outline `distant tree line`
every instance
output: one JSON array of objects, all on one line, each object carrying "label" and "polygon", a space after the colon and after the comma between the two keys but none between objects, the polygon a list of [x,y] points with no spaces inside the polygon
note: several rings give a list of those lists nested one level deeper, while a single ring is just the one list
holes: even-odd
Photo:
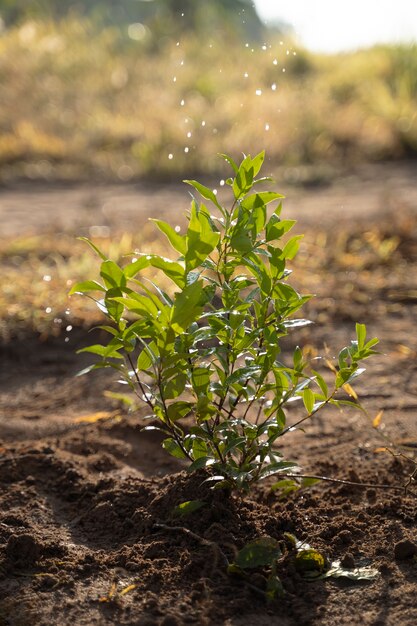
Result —
[{"label": "distant tree line", "polygon": [[24,0],[0,0],[0,16],[7,27],[28,18],[39,18],[60,19],[70,14],[90,17],[104,24],[122,25],[139,22],[157,29],[159,34],[167,34],[193,30],[197,32],[211,33],[219,29],[235,33],[253,40],[261,39],[265,29],[251,1],[247,0],[84,0],[83,2],[75,0],[35,0],[31,2]]}]

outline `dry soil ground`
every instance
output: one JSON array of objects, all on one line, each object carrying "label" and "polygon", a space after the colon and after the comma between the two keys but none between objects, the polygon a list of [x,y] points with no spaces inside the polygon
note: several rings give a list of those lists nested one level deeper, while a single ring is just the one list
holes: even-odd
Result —
[{"label": "dry soil ground", "polygon": [[[330,411],[304,432],[289,434],[283,451],[302,464],[306,472],[354,481],[387,485],[396,489],[361,488],[322,482],[282,500],[264,484],[249,497],[231,497],[202,485],[203,475],[187,476],[180,462],[165,455],[157,436],[141,432],[141,415],[127,415],[102,394],[104,389],[116,389],[111,375],[100,372],[89,377],[73,378],[89,359],[74,354],[75,348],[92,341],[77,329],[66,343],[63,336],[41,342],[35,335],[0,347],[1,363],[0,394],[0,624],[17,626],[114,624],[174,626],[182,624],[222,624],[226,626],[315,625],[414,626],[417,622],[417,529],[417,491],[413,484],[406,494],[400,490],[415,467],[413,461],[374,451],[384,443],[365,417],[358,413]],[[358,390],[372,416],[382,409],[385,431],[411,459],[417,442],[417,344],[416,325],[417,283],[417,204],[416,165],[369,167],[319,189],[283,189],[288,197],[285,212],[300,219],[300,230],[325,229],[329,234],[341,229],[371,230],[380,224],[387,230],[394,229],[400,239],[393,257],[356,275],[333,265],[331,254],[323,256],[327,278],[317,288],[325,307],[310,310],[320,319],[314,329],[293,340],[335,350],[353,334],[353,319],[368,323],[370,334],[380,336],[382,354],[375,358]],[[135,185],[124,187],[74,186],[8,188],[0,191],[0,216],[4,237],[31,232],[67,231],[86,235],[94,225],[117,230],[140,228],[147,215],[181,213],[189,202],[184,188]],[[277,564],[285,592],[276,602],[265,602],[262,572],[254,572],[249,581],[227,574],[223,556],[232,561],[236,551],[253,538],[267,536],[281,541],[288,531],[350,568],[371,566],[379,571],[375,579],[365,583],[333,578],[308,582],[295,570],[290,549]],[[198,498],[207,505],[179,522],[172,514],[177,503]],[[109,419],[92,422],[78,420],[107,411]]]}]

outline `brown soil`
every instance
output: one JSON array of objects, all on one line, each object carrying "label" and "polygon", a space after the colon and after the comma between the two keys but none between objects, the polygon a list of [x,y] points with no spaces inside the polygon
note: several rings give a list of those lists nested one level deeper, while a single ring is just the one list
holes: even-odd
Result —
[{"label": "brown soil", "polygon": [[[365,488],[322,482],[282,500],[263,483],[247,498],[208,489],[204,474],[187,475],[182,464],[161,451],[159,436],[141,431],[141,415],[125,415],[120,407],[103,395],[103,390],[117,390],[111,374],[100,372],[75,379],[74,374],[90,361],[88,355],[75,355],[75,349],[92,340],[79,329],[66,342],[64,336],[42,341],[35,337],[1,346],[0,411],[0,501],[0,624],[16,626],[118,624],[134,626],[197,624],[234,626],[317,625],[411,626],[417,623],[416,585],[417,581],[416,490]],[[366,270],[366,289],[357,283],[362,298],[347,297],[340,280],[320,285],[320,297],[333,304],[312,331],[301,333],[293,340],[335,350],[353,335],[353,319],[367,323],[370,334],[380,337],[382,354],[369,364],[367,377],[356,387],[372,416],[382,409],[385,431],[410,456],[417,445],[416,321],[417,203],[411,177],[408,185],[387,203],[379,194],[377,174],[372,181],[360,179],[353,192],[362,207],[378,205],[387,212],[387,228],[398,221],[400,212],[406,212],[408,221],[395,255],[387,266]],[[403,458],[375,452],[382,441],[365,417],[355,412],[329,411],[305,430],[288,434],[284,447],[285,455],[300,462],[307,473],[394,487],[404,486],[415,465]],[[267,536],[283,542],[286,531],[323,552],[329,561],[341,560],[346,567],[372,566],[380,573],[373,581],[361,582],[333,578],[308,582],[295,570],[293,555],[288,546],[277,566],[285,594],[269,604],[264,596],[265,581],[262,570],[254,572],[247,581],[227,573],[225,559],[231,561],[245,542]],[[320,218],[319,209],[332,198],[349,199],[350,188],[336,187],[309,193],[310,212],[303,211],[302,228],[313,227]],[[8,190],[0,205],[0,215],[7,215],[10,199],[19,206],[27,228],[38,197],[32,189],[30,205],[24,205],[18,191]],[[77,195],[67,192],[77,229],[94,223]],[[177,504],[193,499],[205,500],[206,506],[179,521],[172,511]],[[366,229],[374,223],[376,212],[355,214]],[[381,272],[390,274],[389,290],[376,286]],[[16,232],[16,214],[10,210],[9,232]],[[41,219],[32,229],[50,228],[50,221]],[[104,411],[108,419],[80,422],[79,417],[95,419]],[[90,190],[91,199],[101,197]]]}]

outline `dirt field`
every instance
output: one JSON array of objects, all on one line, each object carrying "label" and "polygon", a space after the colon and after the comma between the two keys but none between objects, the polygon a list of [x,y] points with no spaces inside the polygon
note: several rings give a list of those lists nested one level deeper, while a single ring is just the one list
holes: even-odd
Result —
[{"label": "dirt field", "polygon": [[[181,463],[162,452],[157,435],[141,432],[141,415],[126,415],[120,406],[103,395],[103,390],[118,390],[111,373],[101,372],[75,379],[74,374],[91,361],[88,356],[75,355],[75,349],[93,340],[81,329],[42,342],[35,335],[0,347],[1,368],[0,387],[0,625],[17,626],[118,624],[132,626],[222,625],[226,626],[313,625],[414,626],[417,622],[416,584],[417,580],[417,490],[412,482],[406,494],[402,488],[415,468],[413,452],[417,445],[417,207],[416,164],[367,166],[325,187],[279,189],[288,196],[284,214],[298,218],[301,232],[324,229],[330,242],[334,233],[371,230],[376,227],[397,233],[397,247],[389,260],[371,260],[358,272],[345,257],[343,268],[329,253],[321,252],[323,267],[313,288],[319,296],[308,315],[318,320],[313,329],[294,335],[294,343],[309,344],[335,352],[354,335],[354,320],[366,323],[370,334],[380,337],[381,353],[370,364],[365,378],[355,387],[372,417],[383,409],[383,430],[411,460],[374,451],[384,443],[366,417],[353,411],[330,410],[302,432],[297,431],[285,437],[285,455],[300,462],[305,472],[389,487],[382,489],[321,482],[282,501],[265,482],[248,498],[235,497],[203,486],[204,474],[187,475]],[[189,204],[186,188],[133,185],[123,187],[55,186],[51,188],[23,186],[0,191],[0,216],[4,236],[61,231],[88,234],[93,226],[119,230],[140,228],[147,216],[181,214]],[[225,559],[232,561],[245,542],[268,535],[285,544],[284,534],[289,532],[348,568],[368,566],[379,570],[375,580],[359,582],[343,578],[308,581],[294,568],[294,556],[287,545],[277,567],[285,592],[277,601],[266,602],[263,572],[254,572],[248,580],[227,573]],[[193,499],[205,500],[206,506],[180,521],[172,514],[176,504]],[[101,411],[108,418],[92,422]]]}]

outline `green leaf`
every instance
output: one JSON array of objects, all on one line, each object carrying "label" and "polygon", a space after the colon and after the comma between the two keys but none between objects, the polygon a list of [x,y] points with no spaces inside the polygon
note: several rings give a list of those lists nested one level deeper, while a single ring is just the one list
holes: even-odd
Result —
[{"label": "green leaf", "polygon": [[253,170],[253,175],[255,178],[259,172],[264,162],[265,156],[265,150],[263,150],[251,160],[251,166]]},{"label": "green leaf", "polygon": [[285,245],[282,252],[283,258],[291,260],[295,257],[298,251],[300,244],[300,242],[304,235],[298,235],[291,238]]},{"label": "green leaf", "polygon": [[266,225],[265,232],[266,230],[266,241],[276,241],[280,239],[296,224],[296,220],[281,220],[275,213],[271,215],[269,222]]},{"label": "green leaf", "polygon": [[165,399],[172,399],[178,397],[184,391],[187,380],[186,373],[179,371],[172,379],[166,382],[163,386],[163,393]]},{"label": "green leaf", "polygon": [[162,447],[170,454],[176,458],[183,459],[188,457],[183,450],[179,445],[172,437],[165,439],[162,443]]},{"label": "green leaf", "polygon": [[92,280],[85,281],[79,282],[72,286],[70,290],[68,295],[78,294],[82,294],[93,291],[101,291],[103,292],[107,290],[100,284],[96,281]]},{"label": "green leaf", "polygon": [[364,346],[366,338],[366,328],[365,324],[356,323],[356,332],[359,350],[361,350]]},{"label": "green leaf", "polygon": [[126,278],[132,278],[140,271],[145,268],[149,266],[149,255],[144,255],[127,265],[124,269],[124,273]]},{"label": "green leaf", "polygon": [[161,232],[166,235],[172,247],[181,254],[185,256],[187,248],[185,236],[182,236],[178,233],[167,223],[161,220],[151,218],[151,221],[153,221]]},{"label": "green leaf", "polygon": [[149,255],[148,257],[150,265],[154,267],[163,271],[165,275],[169,277],[175,284],[181,288],[183,288],[185,284],[185,268],[180,264],[169,259],[166,259],[158,255]]},{"label": "green leaf", "polygon": [[194,180],[184,180],[183,182],[190,185],[196,189],[200,193],[202,197],[211,201],[219,209],[223,210],[217,199],[216,195],[212,190],[198,182]]},{"label": "green leaf", "polygon": [[199,367],[192,370],[192,377],[191,375],[192,385],[193,389],[197,396],[203,395],[207,394],[210,381],[210,369],[205,367]]},{"label": "green leaf", "polygon": [[215,459],[211,456],[202,456],[197,459],[191,463],[191,464],[187,469],[188,472],[191,472],[199,470],[214,464],[215,463]]},{"label": "green leaf", "polygon": [[95,244],[93,244],[91,240],[85,237],[79,237],[78,239],[87,243],[93,250],[103,261],[107,261],[107,258],[100,250]]},{"label": "green leaf", "polygon": [[220,234],[212,229],[211,223],[209,217],[203,209],[198,210],[197,205],[194,200],[191,204],[190,219],[186,237],[187,237],[187,251],[185,255],[186,271],[188,273],[203,263],[218,244]]},{"label": "green leaf", "polygon": [[206,506],[206,502],[201,500],[189,500],[191,501],[186,501],[176,506],[173,510],[173,514],[177,517],[186,517],[205,506]]},{"label": "green leaf", "polygon": [[319,575],[323,573],[326,567],[326,560],[324,556],[318,551],[314,549],[310,548],[311,549],[302,549],[297,552],[295,559],[295,564],[296,568],[299,572],[304,574],[308,573],[308,577],[315,574]]},{"label": "green leaf", "polygon": [[170,421],[175,422],[180,419],[186,417],[193,409],[193,403],[189,402],[182,401],[178,401],[169,405],[167,409],[167,414]]},{"label": "green leaf", "polygon": [[170,324],[176,333],[182,333],[186,331],[192,322],[198,319],[203,309],[206,300],[203,281],[199,280],[187,286],[180,292],[175,295],[174,305],[171,310]]},{"label": "green leaf", "polygon": [[311,389],[307,388],[305,388],[302,396],[304,405],[308,414],[311,414],[314,408],[315,400],[315,395]]},{"label": "green leaf", "polygon": [[221,154],[220,152],[219,156],[221,156],[226,162],[230,164],[235,173],[237,173],[238,169],[238,167],[234,160],[229,156],[225,154]]},{"label": "green leaf", "polygon": [[100,274],[104,280],[105,284],[108,289],[115,288],[126,287],[126,278],[122,269],[114,262],[110,260],[105,260],[101,265]]},{"label": "green leaf", "polygon": [[290,493],[294,491],[299,491],[300,487],[299,483],[295,480],[291,479],[284,479],[274,483],[271,487],[271,491],[281,491],[281,497],[283,498],[290,494]]},{"label": "green leaf", "polygon": [[257,539],[245,545],[238,553],[235,560],[235,564],[242,569],[249,569],[273,565],[271,564],[281,556],[281,550],[277,541],[269,537],[266,537]]},{"label": "green leaf", "polygon": [[285,591],[283,585],[281,581],[277,575],[273,573],[271,573],[267,580],[266,595],[268,600],[274,600],[282,597],[285,595]]}]

